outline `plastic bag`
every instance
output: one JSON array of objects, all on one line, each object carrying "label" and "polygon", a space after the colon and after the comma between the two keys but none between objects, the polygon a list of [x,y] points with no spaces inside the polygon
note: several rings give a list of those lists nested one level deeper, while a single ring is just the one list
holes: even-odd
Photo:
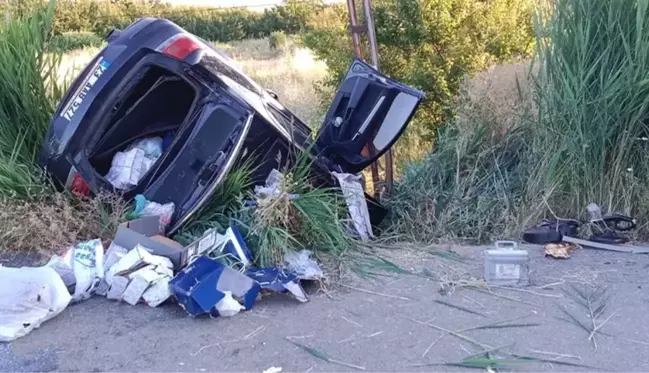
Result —
[{"label": "plastic bag", "polygon": [[4,284],[0,288],[0,342],[9,342],[25,335],[37,328],[44,322],[54,317],[63,311],[70,304],[71,297],[62,279],[53,268],[47,266],[35,268],[26,267],[18,268],[11,268],[0,266],[0,283]]},{"label": "plastic bag", "polygon": [[78,244],[72,249],[72,267],[76,281],[75,290],[72,299],[73,303],[90,298],[101,281],[104,277],[103,254],[103,246],[101,240],[95,239],[89,241],[85,241]]},{"label": "plastic bag", "polygon": [[152,216],[160,216],[160,230],[164,232],[166,228],[170,223],[175,210],[175,204],[172,202],[163,205],[156,202],[149,201],[142,195],[137,195],[135,198],[136,206],[135,213],[137,217]]},{"label": "plastic bag", "polygon": [[132,144],[129,149],[139,148],[143,150],[147,158],[151,158],[155,159],[159,158],[162,154],[163,150],[163,138],[159,137],[154,137],[152,138],[145,138],[138,141]]},{"label": "plastic bag", "polygon": [[317,262],[310,257],[312,253],[306,249],[299,252],[290,252],[285,255],[284,260],[286,264],[286,269],[290,272],[296,275],[298,279],[311,280],[315,280],[323,278],[324,276],[323,272]]},{"label": "plastic bag", "polygon": [[219,316],[226,317],[230,317],[235,315],[241,311],[246,309],[238,301],[233,298],[231,291],[224,291],[224,297],[218,301],[215,307],[217,311]]}]

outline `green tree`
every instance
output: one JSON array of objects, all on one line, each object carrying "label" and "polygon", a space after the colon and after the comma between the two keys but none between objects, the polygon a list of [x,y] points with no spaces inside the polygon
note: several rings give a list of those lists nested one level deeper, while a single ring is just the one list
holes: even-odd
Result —
[{"label": "green tree", "polygon": [[[375,25],[379,47],[380,67],[386,74],[423,90],[428,96],[416,120],[418,133],[431,140],[436,127],[453,115],[452,102],[466,76],[482,69],[492,63],[508,60],[513,57],[529,55],[533,47],[533,5],[531,0],[374,0]],[[330,88],[338,85],[345,73],[353,55],[346,4],[325,9],[311,17],[310,29],[302,38],[303,43],[327,63],[331,76],[323,82],[324,92],[331,92]],[[364,56],[370,56],[366,42],[363,46]],[[360,8],[357,14],[363,14]]]}]

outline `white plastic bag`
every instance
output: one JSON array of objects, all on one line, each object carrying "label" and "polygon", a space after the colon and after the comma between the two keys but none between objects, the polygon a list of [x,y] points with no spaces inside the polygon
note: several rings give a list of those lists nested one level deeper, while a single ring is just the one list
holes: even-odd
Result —
[{"label": "white plastic bag", "polygon": [[219,316],[226,317],[230,317],[235,315],[241,311],[246,309],[238,301],[233,298],[231,291],[224,291],[224,297],[217,303],[215,307],[219,314]]},{"label": "white plastic bag", "polygon": [[72,299],[73,303],[90,298],[101,281],[104,277],[103,254],[103,246],[100,239],[93,239],[95,240],[85,241],[78,244],[72,249],[72,267],[76,281],[75,290]]},{"label": "white plastic bag", "polygon": [[171,221],[171,219],[175,210],[175,206],[173,202],[168,203],[163,205],[155,202],[148,201],[143,209],[139,214],[139,216],[158,216],[160,219],[160,225],[161,231],[164,231]]},{"label": "white plastic bag", "polygon": [[323,272],[317,262],[311,258],[311,251],[305,250],[298,252],[290,252],[285,255],[284,260],[286,265],[286,269],[291,273],[296,274],[299,279],[312,280],[322,279],[324,276]]},{"label": "white plastic bag", "polygon": [[62,279],[53,268],[47,266],[35,268],[28,267],[16,268],[11,268],[0,266],[0,315],[0,342],[9,342],[27,334],[34,329],[39,327],[42,323],[54,317],[64,310],[70,302],[71,297]]},{"label": "white plastic bag", "polygon": [[136,148],[142,149],[145,153],[145,157],[155,159],[159,158],[162,154],[163,150],[163,139],[160,137],[154,137],[152,138],[145,138],[138,141],[130,146],[128,150]]}]

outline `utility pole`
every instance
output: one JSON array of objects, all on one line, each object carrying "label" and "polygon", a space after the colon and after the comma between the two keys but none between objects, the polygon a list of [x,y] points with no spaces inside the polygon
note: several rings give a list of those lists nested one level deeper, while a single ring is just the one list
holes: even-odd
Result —
[{"label": "utility pole", "polygon": [[[372,64],[378,71],[379,68],[379,58],[375,27],[372,12],[371,0],[360,0],[363,2],[364,24],[359,24],[356,9],[355,0],[347,0],[353,47],[356,56],[362,59],[362,54],[360,36],[362,33],[366,33],[368,39]],[[385,162],[386,180],[385,185],[387,193],[390,194],[393,188],[393,155],[390,148],[385,154]],[[379,196],[381,182],[378,170],[378,162],[371,164],[371,170],[375,196]],[[369,144],[369,153],[371,157],[375,153],[375,149]]]}]

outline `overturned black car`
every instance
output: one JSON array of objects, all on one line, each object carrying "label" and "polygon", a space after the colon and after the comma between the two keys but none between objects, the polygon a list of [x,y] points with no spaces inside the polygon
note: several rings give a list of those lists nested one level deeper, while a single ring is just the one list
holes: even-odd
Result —
[{"label": "overturned black car", "polygon": [[[107,36],[108,44],[79,75],[59,105],[51,123],[41,154],[41,163],[61,186],[82,194],[118,188],[128,198],[142,193],[147,199],[161,203],[173,202],[176,208],[168,233],[173,233],[208,201],[218,186],[238,161],[251,154],[260,155],[256,170],[262,181],[291,151],[309,149],[314,160],[314,169],[326,179],[332,179],[328,171],[356,173],[364,169],[389,149],[403,132],[423,97],[424,93],[385,77],[361,60],[353,60],[347,76],[336,95],[316,136],[311,136],[312,130],[280,103],[276,95],[264,89],[248,77],[225,55],[206,42],[165,19],[143,18],[121,31],[115,30]],[[120,174],[119,161],[140,166],[129,168],[129,175]]]}]

